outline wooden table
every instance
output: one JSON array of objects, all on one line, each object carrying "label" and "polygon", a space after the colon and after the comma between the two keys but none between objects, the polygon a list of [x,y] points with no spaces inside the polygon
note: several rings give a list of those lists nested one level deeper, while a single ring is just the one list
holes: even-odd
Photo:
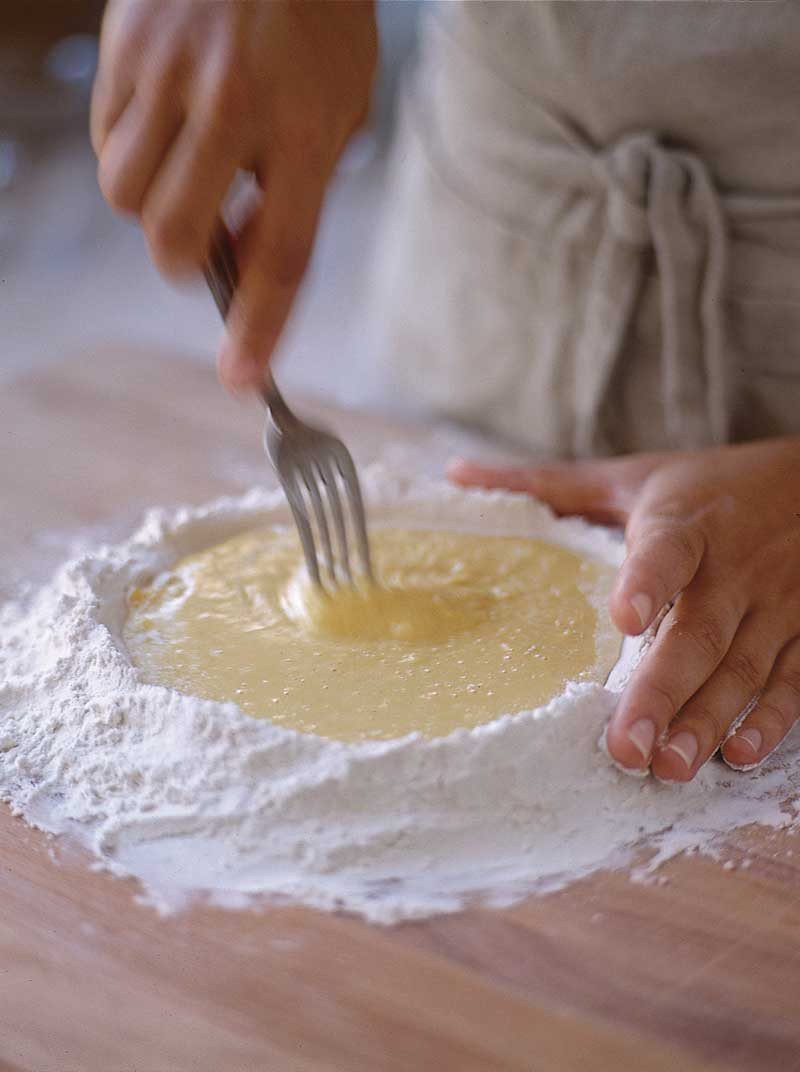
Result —
[{"label": "wooden table", "polygon": [[[0,1070],[7,1072],[502,1072],[685,1071],[708,1068],[787,1072],[800,1066],[800,838],[759,830],[736,835],[732,857],[748,849],[751,867],[731,870],[696,856],[666,866],[667,885],[634,885],[623,875],[602,872],[557,894],[532,899],[507,911],[476,910],[380,930],[348,917],[283,906],[258,913],[198,908],[166,920],[136,903],[137,884],[90,871],[86,853],[33,830],[0,806]],[[3,390],[0,405],[0,576],[7,592],[26,576],[42,576],[89,527],[91,537],[123,535],[147,504],[199,500],[238,489],[264,472],[257,442],[260,417],[255,408],[224,398],[209,371],[179,361],[109,349],[64,364],[46,376],[20,380]],[[388,428],[383,421],[351,418],[347,430],[363,461],[387,438],[414,444],[430,465],[442,458],[453,438],[431,429]]]}]

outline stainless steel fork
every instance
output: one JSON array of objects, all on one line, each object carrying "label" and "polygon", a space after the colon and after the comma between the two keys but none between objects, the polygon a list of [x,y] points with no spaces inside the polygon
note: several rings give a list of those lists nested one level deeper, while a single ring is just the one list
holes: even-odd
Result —
[{"label": "stainless steel fork", "polygon": [[[372,580],[372,569],[365,513],[359,481],[353,459],[342,441],[323,430],[302,421],[290,410],[268,370],[260,393],[268,412],[264,432],[264,447],[276,471],[288,501],[300,538],[309,575],[315,584],[324,587],[323,574],[330,585],[336,587],[343,576],[349,585],[355,582],[347,520],[338,486],[341,482],[350,517],[350,526],[355,542],[359,570],[366,580]],[[224,227],[220,227],[215,236],[204,274],[222,317],[226,319],[238,281],[236,262],[230,238]],[[314,531],[315,526],[326,570],[321,569]],[[331,528],[335,534],[338,556],[334,554]],[[332,520],[329,524],[326,502]],[[314,520],[312,525],[308,503]]]}]

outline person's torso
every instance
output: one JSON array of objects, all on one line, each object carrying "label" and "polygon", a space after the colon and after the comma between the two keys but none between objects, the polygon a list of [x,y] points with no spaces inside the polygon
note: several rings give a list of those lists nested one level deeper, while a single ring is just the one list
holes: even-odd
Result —
[{"label": "person's torso", "polygon": [[542,3],[472,0],[437,6],[437,14],[461,40],[512,85],[576,125],[598,146],[613,143],[628,130],[657,130],[661,137],[700,151],[722,190],[800,191],[800,5],[792,2],[764,3],[757,0],[709,2],[566,0]]}]

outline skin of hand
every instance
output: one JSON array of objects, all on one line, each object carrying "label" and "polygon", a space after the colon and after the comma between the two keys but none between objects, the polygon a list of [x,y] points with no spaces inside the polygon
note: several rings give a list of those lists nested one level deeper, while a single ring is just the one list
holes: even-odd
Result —
[{"label": "skin of hand", "polygon": [[310,256],[326,186],[348,140],[367,115],[377,55],[374,3],[366,0],[110,0],[104,19],[91,114],[91,140],[99,161],[98,178],[104,196],[116,210],[140,216],[154,263],[165,275],[180,276],[202,268],[225,197],[238,170],[253,173],[263,194],[235,240],[240,282],[228,320],[227,338],[218,360],[222,384],[235,391],[257,388],[286,320]]},{"label": "skin of hand", "polygon": [[[777,439],[693,452],[640,454],[616,459],[546,465],[529,468],[491,468],[461,461],[451,464],[448,475],[458,484],[526,492],[549,504],[558,515],[580,515],[594,522],[624,526],[627,552],[610,597],[610,616],[623,634],[640,635],[668,607],[654,640],[624,692],[608,728],[607,743],[612,757],[626,769],[647,770],[663,781],[688,782],[721,745],[725,762],[738,769],[751,769],[775,749],[800,716],[800,439]],[[755,706],[730,737],[737,718],[757,695]]]}]

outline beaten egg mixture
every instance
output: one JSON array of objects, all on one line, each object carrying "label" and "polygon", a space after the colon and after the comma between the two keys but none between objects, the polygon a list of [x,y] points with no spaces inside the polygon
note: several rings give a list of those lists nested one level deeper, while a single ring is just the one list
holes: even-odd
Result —
[{"label": "beaten egg mixture", "polygon": [[570,681],[604,681],[619,654],[620,639],[608,622],[603,607],[613,573],[610,567],[541,540],[434,530],[373,529],[371,540],[376,583],[328,594],[307,582],[296,532],[285,527],[250,531],[183,559],[171,570],[131,592],[123,640],[146,682],[168,686],[199,697],[237,703],[245,713],[295,730],[347,741],[399,737],[416,730],[430,739],[546,703]]}]

